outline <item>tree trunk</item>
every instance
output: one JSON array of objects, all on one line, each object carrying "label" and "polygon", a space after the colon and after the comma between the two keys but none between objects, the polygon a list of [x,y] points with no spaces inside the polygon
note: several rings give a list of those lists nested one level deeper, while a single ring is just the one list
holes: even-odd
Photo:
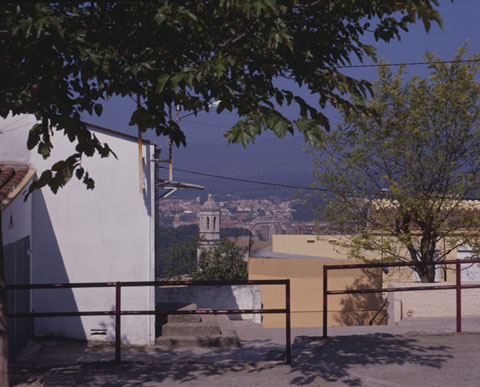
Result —
[{"label": "tree trunk", "polygon": [[431,265],[419,266],[418,265],[416,271],[419,276],[422,283],[431,283],[435,282],[435,265],[432,263]]},{"label": "tree trunk", "polygon": [[6,289],[5,266],[5,260],[3,244],[2,217],[2,213],[0,208],[0,284],[0,386],[5,387],[9,387],[8,366],[8,354],[9,356],[8,345],[7,321]]}]

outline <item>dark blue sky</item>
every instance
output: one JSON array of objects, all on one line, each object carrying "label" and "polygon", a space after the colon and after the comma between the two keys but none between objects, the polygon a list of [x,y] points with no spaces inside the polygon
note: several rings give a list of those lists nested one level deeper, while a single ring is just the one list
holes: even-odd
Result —
[{"label": "dark blue sky", "polygon": [[[212,173],[243,177],[247,176],[275,176],[275,182],[282,182],[282,172],[303,174],[301,181],[304,182],[305,172],[309,173],[310,167],[309,156],[301,150],[304,146],[303,137],[299,134],[280,140],[270,133],[265,133],[253,144],[244,149],[238,144],[228,145],[223,133],[238,119],[234,114],[224,113],[220,115],[211,112],[188,117],[180,123],[187,136],[187,148],[174,149],[174,167]],[[470,41],[470,53],[480,53],[480,29],[478,20],[480,15],[480,0],[458,0],[453,4],[448,0],[442,0],[440,10],[444,24],[443,31],[436,24],[432,25],[430,32],[426,33],[422,23],[411,26],[410,31],[402,34],[401,40],[388,43],[376,43],[373,38],[366,38],[365,42],[376,47],[378,57],[390,63],[422,61],[426,51],[432,51],[445,60],[451,59],[455,54],[457,49],[468,40]],[[127,98],[114,98],[104,107],[104,114],[100,117],[87,117],[87,121],[135,135],[137,129],[128,126],[129,118],[135,107],[134,102]],[[373,81],[376,77],[376,68],[362,68],[360,69],[344,69],[344,74]],[[427,76],[428,72],[427,66],[410,66],[407,72]],[[326,109],[325,113],[331,122],[332,126],[338,123],[338,113],[333,109]],[[166,152],[166,138],[158,138],[148,133],[147,138],[157,141]],[[177,174],[175,180],[190,181],[199,181],[186,174]],[[315,98],[306,91],[301,92],[314,104]]]}]

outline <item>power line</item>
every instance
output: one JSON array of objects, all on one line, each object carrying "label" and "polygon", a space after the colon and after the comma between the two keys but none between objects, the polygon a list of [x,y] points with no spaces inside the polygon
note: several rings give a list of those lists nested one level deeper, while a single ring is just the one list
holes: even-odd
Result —
[{"label": "power line", "polygon": [[351,68],[365,68],[376,67],[376,68],[380,67],[401,66],[425,65],[438,64],[444,64],[465,63],[469,63],[480,62],[480,59],[460,59],[462,60],[439,61],[434,61],[414,62],[396,63],[388,64],[390,63],[368,64],[350,65],[340,66],[336,67],[340,69]]},{"label": "power line", "polygon": [[225,129],[231,129],[231,126],[227,126],[214,124],[199,122],[200,121],[184,120],[180,121],[182,122],[192,124],[205,126],[212,127],[220,128]]},{"label": "power line", "polygon": [[5,128],[1,128],[0,131],[0,135],[6,133],[17,130],[26,126],[32,126],[32,123],[30,122],[27,123],[16,127],[11,128],[7,130],[2,130]]},{"label": "power line", "polygon": [[[257,184],[264,185],[282,187],[287,188],[308,190],[315,191],[337,193],[341,191],[331,189],[292,185],[253,180],[248,179],[236,178],[225,176],[218,175],[195,171],[173,168],[174,171],[203,176],[226,180],[237,181],[247,183]],[[480,200],[480,197],[465,197],[460,200]],[[165,169],[169,169],[168,167],[158,166],[158,168]],[[342,190],[343,194],[350,193],[347,191],[343,191]],[[383,194],[379,194],[379,197],[383,197]]]},{"label": "power line", "polygon": [[[227,180],[236,181],[247,183],[275,186],[287,188],[299,189],[308,190],[328,192],[333,192],[332,190],[319,188],[292,185],[277,183],[273,183],[269,182],[246,179],[236,178],[225,176],[216,175],[207,173],[186,170],[175,168],[172,170],[176,171],[197,175]],[[159,166],[157,167],[164,169],[168,169],[167,167]]]},{"label": "power line", "polygon": [[28,115],[23,115],[22,117],[18,118],[18,119],[13,121],[1,128],[0,127],[0,132],[2,132],[2,130],[7,128],[13,125],[17,124],[21,121],[28,117]]}]

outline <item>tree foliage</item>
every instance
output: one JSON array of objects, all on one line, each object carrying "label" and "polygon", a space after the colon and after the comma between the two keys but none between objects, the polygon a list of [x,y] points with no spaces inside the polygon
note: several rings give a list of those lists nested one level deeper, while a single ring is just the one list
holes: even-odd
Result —
[{"label": "tree foliage", "polygon": [[244,280],[248,279],[247,262],[242,259],[247,250],[236,245],[234,241],[224,238],[216,243],[214,247],[202,250],[198,264],[197,269],[193,274],[193,279],[210,281],[219,280]]},{"label": "tree foliage", "polygon": [[[321,128],[329,128],[328,118],[321,111],[327,104],[344,108],[352,107],[348,96],[365,96],[370,83],[344,75],[338,67],[350,64],[353,57],[375,59],[374,48],[362,42],[364,34],[372,34],[378,40],[388,41],[398,37],[401,30],[407,31],[410,24],[421,18],[428,32],[431,21],[439,23],[438,0],[312,1],[252,0],[184,1],[139,1],[65,2],[5,2],[0,7],[0,85],[0,115],[31,113],[40,121],[31,128],[27,146],[47,158],[52,150],[52,135],[60,131],[75,144],[75,153],[46,170],[32,187],[49,186],[55,191],[74,176],[93,188],[95,182],[82,167],[82,157],[98,154],[104,158],[114,153],[107,144],[100,142],[81,121],[84,113],[101,115],[105,101],[114,95],[129,96],[138,101],[137,109],[132,113],[130,124],[137,125],[142,132],[152,128],[159,135],[169,136],[178,146],[187,144],[185,135],[169,113],[173,107],[189,112],[208,111],[212,100],[221,101],[216,112],[227,110],[237,113],[241,119],[225,135],[229,141],[247,144],[264,130],[271,130],[280,138],[297,129],[311,142],[321,138]],[[292,120],[281,113],[280,107],[292,104],[298,107],[299,115]],[[314,106],[301,97],[298,86],[306,87],[317,99]],[[289,78],[291,87],[278,87],[278,78]]]},{"label": "tree foliage", "polygon": [[226,227],[221,229],[221,235],[224,237],[231,237],[236,238],[242,236],[250,236],[251,232],[249,229],[240,227]]},{"label": "tree foliage", "polygon": [[161,226],[156,228],[156,267],[155,272],[156,276],[165,277],[169,278],[184,274],[190,274],[196,265],[197,247],[197,241],[199,233],[199,229],[197,225],[184,225],[176,228]]},{"label": "tree foliage", "polygon": [[[427,54],[425,59],[435,63],[430,65],[430,75],[425,78],[415,76],[406,80],[404,68],[394,73],[386,67],[379,67],[379,79],[373,84],[374,98],[360,101],[373,115],[351,111],[344,114],[344,123],[326,137],[315,150],[316,186],[333,191],[334,196],[325,195],[325,206],[322,212],[335,230],[348,234],[343,244],[353,257],[365,258],[368,253],[377,252],[384,260],[433,262],[444,257],[459,246],[469,245],[479,247],[480,213],[479,201],[466,200],[479,194],[480,182],[480,86],[476,80],[480,69],[479,55],[468,58],[475,61],[460,62],[466,54],[466,48],[462,46],[451,64],[443,63],[433,54]],[[418,267],[417,271],[422,281],[434,282],[434,269],[432,265]]]},{"label": "tree foliage", "polygon": [[167,256],[162,266],[162,277],[173,279],[180,279],[185,275],[189,276],[196,271],[197,265],[197,239],[192,239],[188,241],[174,243],[169,247]]}]

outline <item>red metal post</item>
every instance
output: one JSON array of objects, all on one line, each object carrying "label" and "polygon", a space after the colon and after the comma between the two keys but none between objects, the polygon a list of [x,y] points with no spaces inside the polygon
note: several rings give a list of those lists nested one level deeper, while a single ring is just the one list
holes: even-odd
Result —
[{"label": "red metal post", "polygon": [[327,272],[328,268],[326,264],[323,267],[323,338],[327,338],[327,313],[328,309],[327,294]]},{"label": "red metal post", "polygon": [[457,260],[456,263],[456,330],[458,333],[462,332],[462,328],[461,325],[462,321],[461,310],[461,265],[459,260]]},{"label": "red metal post", "polygon": [[115,362],[121,362],[121,287],[120,282],[116,282],[115,285],[116,296],[115,317]]},{"label": "red metal post", "polygon": [[286,308],[286,362],[287,364],[291,364],[291,318],[290,295],[290,281],[288,278],[285,286]]}]

